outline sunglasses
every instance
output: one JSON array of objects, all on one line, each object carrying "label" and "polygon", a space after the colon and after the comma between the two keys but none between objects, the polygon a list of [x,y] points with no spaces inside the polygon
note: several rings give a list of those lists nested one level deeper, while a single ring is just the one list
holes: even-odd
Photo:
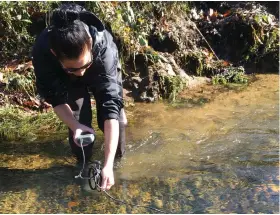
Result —
[{"label": "sunglasses", "polygon": [[78,68],[64,68],[61,62],[60,63],[64,71],[68,73],[74,73],[80,70],[86,69],[90,67],[92,65],[93,61],[93,56],[91,52],[91,58],[90,62],[89,62],[83,66]]}]

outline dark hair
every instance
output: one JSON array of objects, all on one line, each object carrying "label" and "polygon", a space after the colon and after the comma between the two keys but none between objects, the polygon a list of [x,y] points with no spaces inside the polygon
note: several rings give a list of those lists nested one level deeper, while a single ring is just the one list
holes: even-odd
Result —
[{"label": "dark hair", "polygon": [[91,37],[89,33],[88,26],[84,22],[80,21],[79,13],[86,10],[84,8],[76,4],[63,4],[58,8],[54,10],[52,14],[51,21],[49,29],[49,38],[50,48],[55,52],[58,59],[77,59],[81,55],[85,48],[85,47],[90,48],[91,43],[90,42]]}]

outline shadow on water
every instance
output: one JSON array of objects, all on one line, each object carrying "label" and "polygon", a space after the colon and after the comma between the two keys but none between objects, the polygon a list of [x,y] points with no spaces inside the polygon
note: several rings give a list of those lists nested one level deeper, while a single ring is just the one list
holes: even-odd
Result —
[{"label": "shadow on water", "polygon": [[61,156],[63,151],[66,148],[64,144],[60,141],[59,140],[55,141],[51,141],[45,140],[47,141],[41,141],[23,142],[19,141],[17,142],[2,142],[0,146],[0,150],[1,152],[6,154],[7,155],[33,155],[38,154],[47,156],[52,157],[56,157]]},{"label": "shadow on water", "polygon": [[0,183],[1,188],[0,191],[3,192],[18,192],[23,190],[35,188],[39,186],[41,189],[46,190],[50,188],[50,184],[45,182],[51,182],[52,179],[54,182],[58,180],[65,185],[73,183],[73,180],[71,180],[77,172],[73,166],[67,165],[63,165],[59,166],[54,166],[47,169],[32,169],[28,170],[24,169],[15,169],[0,167],[0,172],[1,176]]}]

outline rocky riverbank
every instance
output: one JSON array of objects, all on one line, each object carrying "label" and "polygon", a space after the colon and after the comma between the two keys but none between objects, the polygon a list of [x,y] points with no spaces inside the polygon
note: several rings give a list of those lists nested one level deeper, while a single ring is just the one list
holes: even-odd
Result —
[{"label": "rocky riverbank", "polygon": [[[279,52],[279,33],[278,12],[279,3],[238,2],[232,3],[224,2],[105,2],[77,2],[89,10],[94,12],[105,24],[107,29],[113,34],[121,56],[126,106],[136,101],[152,102],[163,99],[167,99],[172,102],[176,102],[177,95],[184,89],[191,88],[207,83],[226,86],[232,83],[245,87],[252,79],[250,74],[258,72],[278,72]],[[50,110],[50,106],[38,100],[36,89],[34,82],[34,76],[30,53],[35,37],[45,26],[44,22],[46,11],[56,7],[60,2],[37,3],[37,2],[14,3],[1,2],[0,7],[2,8],[0,34],[1,38],[0,45],[3,51],[1,55],[0,86],[0,105],[2,109],[9,108],[18,108],[24,111],[44,112]],[[19,48],[14,48],[19,44],[23,45]]]}]

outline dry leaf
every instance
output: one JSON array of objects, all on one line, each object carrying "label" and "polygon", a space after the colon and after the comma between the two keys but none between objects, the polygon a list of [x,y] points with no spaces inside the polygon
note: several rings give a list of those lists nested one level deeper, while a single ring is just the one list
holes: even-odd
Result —
[{"label": "dry leaf", "polygon": [[44,214],[46,212],[45,208],[40,208],[39,212]]},{"label": "dry leaf", "polygon": [[228,9],[225,13],[224,15],[223,13],[223,17],[226,17],[230,15],[231,13],[230,9],[229,11]]},{"label": "dry leaf", "polygon": [[23,105],[28,107],[31,108],[35,108],[33,107],[38,108],[39,108],[39,104],[38,106],[35,102],[31,101],[25,101],[24,100]]},{"label": "dry leaf", "polygon": [[209,10],[209,16],[211,17],[213,15],[214,11],[211,7]]},{"label": "dry leaf", "polygon": [[215,10],[212,16],[212,17],[216,17],[215,18],[218,16],[218,12],[216,11]]},{"label": "dry leaf", "polygon": [[274,184],[268,184],[268,187],[274,192],[279,192],[280,190],[278,185]]},{"label": "dry leaf", "polygon": [[223,66],[229,66],[229,62],[227,61],[223,61],[222,65],[223,63]]},{"label": "dry leaf", "polygon": [[163,24],[164,26],[168,26],[167,20],[165,19],[164,18]]},{"label": "dry leaf", "polygon": [[13,70],[18,66],[19,62],[18,60],[13,60],[9,62],[5,65],[4,70]]},{"label": "dry leaf", "polygon": [[208,50],[202,50],[202,53],[206,56],[210,55],[209,54]]},{"label": "dry leaf", "polygon": [[269,15],[267,18],[267,22],[268,24],[272,24],[273,21],[271,17]]},{"label": "dry leaf", "polygon": [[79,205],[79,203],[78,202],[70,201],[72,202],[68,202],[68,208],[71,208]]},{"label": "dry leaf", "polygon": [[49,103],[45,102],[43,102],[43,106],[44,104],[45,108],[49,108],[52,107]]},{"label": "dry leaf", "polygon": [[210,9],[209,12],[209,17],[214,18],[215,18],[219,15],[218,14],[217,10]]},{"label": "dry leaf", "polygon": [[28,69],[33,68],[33,66],[32,61],[29,61],[29,62],[21,64],[18,65],[14,70],[18,72],[20,74],[24,74]]},{"label": "dry leaf", "polygon": [[116,1],[112,1],[111,3],[114,7],[118,6],[118,2]]},{"label": "dry leaf", "polygon": [[3,73],[0,72],[0,82],[4,81],[3,80]]},{"label": "dry leaf", "polygon": [[40,105],[40,101],[38,99],[31,97],[30,96],[30,100],[35,104],[38,106]]}]

